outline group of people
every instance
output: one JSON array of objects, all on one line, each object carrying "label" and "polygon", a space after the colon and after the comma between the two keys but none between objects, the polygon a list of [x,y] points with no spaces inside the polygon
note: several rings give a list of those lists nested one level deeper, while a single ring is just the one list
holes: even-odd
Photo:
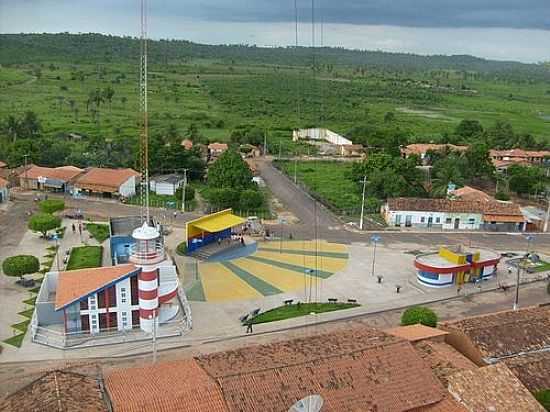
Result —
[{"label": "group of people", "polygon": [[[79,234],[82,235],[83,230],[83,226],[81,222],[79,222],[78,227]],[[76,233],[77,226],[76,226],[74,222],[72,225],[72,232],[75,233]]]}]

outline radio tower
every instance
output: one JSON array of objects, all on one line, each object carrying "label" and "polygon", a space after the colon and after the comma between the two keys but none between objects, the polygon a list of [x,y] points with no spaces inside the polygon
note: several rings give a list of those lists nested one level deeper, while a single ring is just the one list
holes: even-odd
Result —
[{"label": "radio tower", "polygon": [[142,223],[150,224],[149,195],[149,178],[148,155],[148,111],[147,68],[147,7],[146,0],[141,0],[141,38],[140,42],[141,46],[140,71],[140,101],[141,121],[140,148],[141,176],[141,219]]}]

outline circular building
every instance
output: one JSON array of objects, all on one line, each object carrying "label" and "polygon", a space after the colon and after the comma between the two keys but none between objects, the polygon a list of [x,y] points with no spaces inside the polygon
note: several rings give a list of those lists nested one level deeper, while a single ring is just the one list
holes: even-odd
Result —
[{"label": "circular building", "polygon": [[455,285],[459,286],[467,282],[490,278],[496,271],[497,266],[501,258],[500,254],[494,251],[488,249],[470,248],[459,245],[457,246],[443,246],[436,252],[418,255],[415,259],[414,265],[417,271],[417,276],[418,282],[426,286],[433,287],[445,287]]}]

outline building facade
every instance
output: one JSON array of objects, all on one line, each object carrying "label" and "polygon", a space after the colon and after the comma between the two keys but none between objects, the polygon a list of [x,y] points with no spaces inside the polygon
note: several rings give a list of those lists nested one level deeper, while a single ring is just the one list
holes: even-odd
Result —
[{"label": "building facade", "polygon": [[168,195],[172,196],[175,195],[177,190],[183,185],[184,181],[183,176],[176,174],[171,174],[169,175],[156,176],[150,179],[150,190],[158,195]]},{"label": "building facade", "polygon": [[80,176],[74,182],[74,192],[79,193],[84,193],[90,195],[98,195],[106,197],[118,197],[127,198],[135,196],[136,192],[136,187],[140,174],[132,169],[89,168]]},{"label": "building facade", "polygon": [[9,194],[8,181],[0,177],[0,203],[6,203],[9,199]]},{"label": "building facade", "polygon": [[488,279],[496,273],[497,266],[501,258],[499,253],[491,250],[483,249],[473,249],[464,247],[460,245],[452,247],[441,247],[437,253],[430,253],[418,255],[415,259],[414,263],[417,273],[417,278],[418,282],[426,286],[433,287],[446,287],[454,285],[461,285],[468,282]]},{"label": "building facade", "polygon": [[512,203],[493,201],[473,201],[442,199],[418,198],[391,198],[381,207],[381,214],[388,225],[394,227],[452,230],[476,230],[499,231],[524,231],[526,227],[526,221],[519,207]]}]

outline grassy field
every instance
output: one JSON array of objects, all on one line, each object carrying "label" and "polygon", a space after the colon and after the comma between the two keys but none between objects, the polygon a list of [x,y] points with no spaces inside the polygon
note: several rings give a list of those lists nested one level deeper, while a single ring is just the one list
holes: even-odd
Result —
[{"label": "grassy field", "polygon": [[307,315],[314,313],[322,313],[353,308],[360,306],[359,304],[349,303],[303,303],[299,304],[286,305],[261,313],[252,319],[251,323],[255,324],[271,322],[283,320]]},{"label": "grassy field", "polygon": [[[508,120],[517,132],[533,134],[540,140],[550,137],[550,94],[543,84],[493,82],[452,78],[445,79],[445,88],[436,88],[419,82],[430,78],[428,73],[415,75],[414,82],[376,75],[353,76],[344,69],[329,73],[320,73],[314,82],[307,69],[260,65],[228,66],[215,61],[189,61],[184,64],[172,65],[153,65],[150,74],[149,108],[151,133],[164,133],[170,124],[174,124],[183,139],[190,124],[197,125],[199,132],[211,141],[228,141],[232,130],[241,125],[254,125],[267,131],[269,144],[276,147],[281,141],[285,151],[295,151],[296,147],[290,143],[292,128],[313,125],[325,126],[344,134],[359,124],[383,124],[386,112],[395,112],[393,125],[408,135],[411,140],[441,139],[444,134],[451,132],[462,119],[477,119],[489,127],[497,120]],[[45,134],[50,136],[73,132],[134,143],[138,135],[138,121],[137,66],[119,63],[96,65],[55,63],[43,66],[38,77],[32,66],[0,67],[0,119],[32,110],[37,113]],[[104,101],[99,107],[99,122],[94,122],[86,104],[89,93],[97,88],[103,89],[110,85],[115,92],[112,102]],[[470,91],[465,92],[460,89],[465,83]]]},{"label": "grassy field", "polygon": [[278,161],[279,167],[293,180],[295,171],[298,183],[305,186],[309,191],[315,194],[317,198],[321,199],[331,207],[337,214],[356,214],[360,210],[361,202],[360,183],[352,181],[350,175],[352,164],[351,162],[311,161],[292,162],[286,161]]},{"label": "grassy field", "polygon": [[103,248],[100,246],[84,246],[80,247],[76,247],[71,250],[71,254],[67,266],[66,270],[73,270],[87,268],[91,268],[100,267],[102,262],[102,254]]},{"label": "grassy field", "polygon": [[87,223],[85,228],[89,231],[93,238],[94,238],[100,243],[104,242],[104,241],[110,237],[110,232],[109,225],[105,224],[99,224]]}]

